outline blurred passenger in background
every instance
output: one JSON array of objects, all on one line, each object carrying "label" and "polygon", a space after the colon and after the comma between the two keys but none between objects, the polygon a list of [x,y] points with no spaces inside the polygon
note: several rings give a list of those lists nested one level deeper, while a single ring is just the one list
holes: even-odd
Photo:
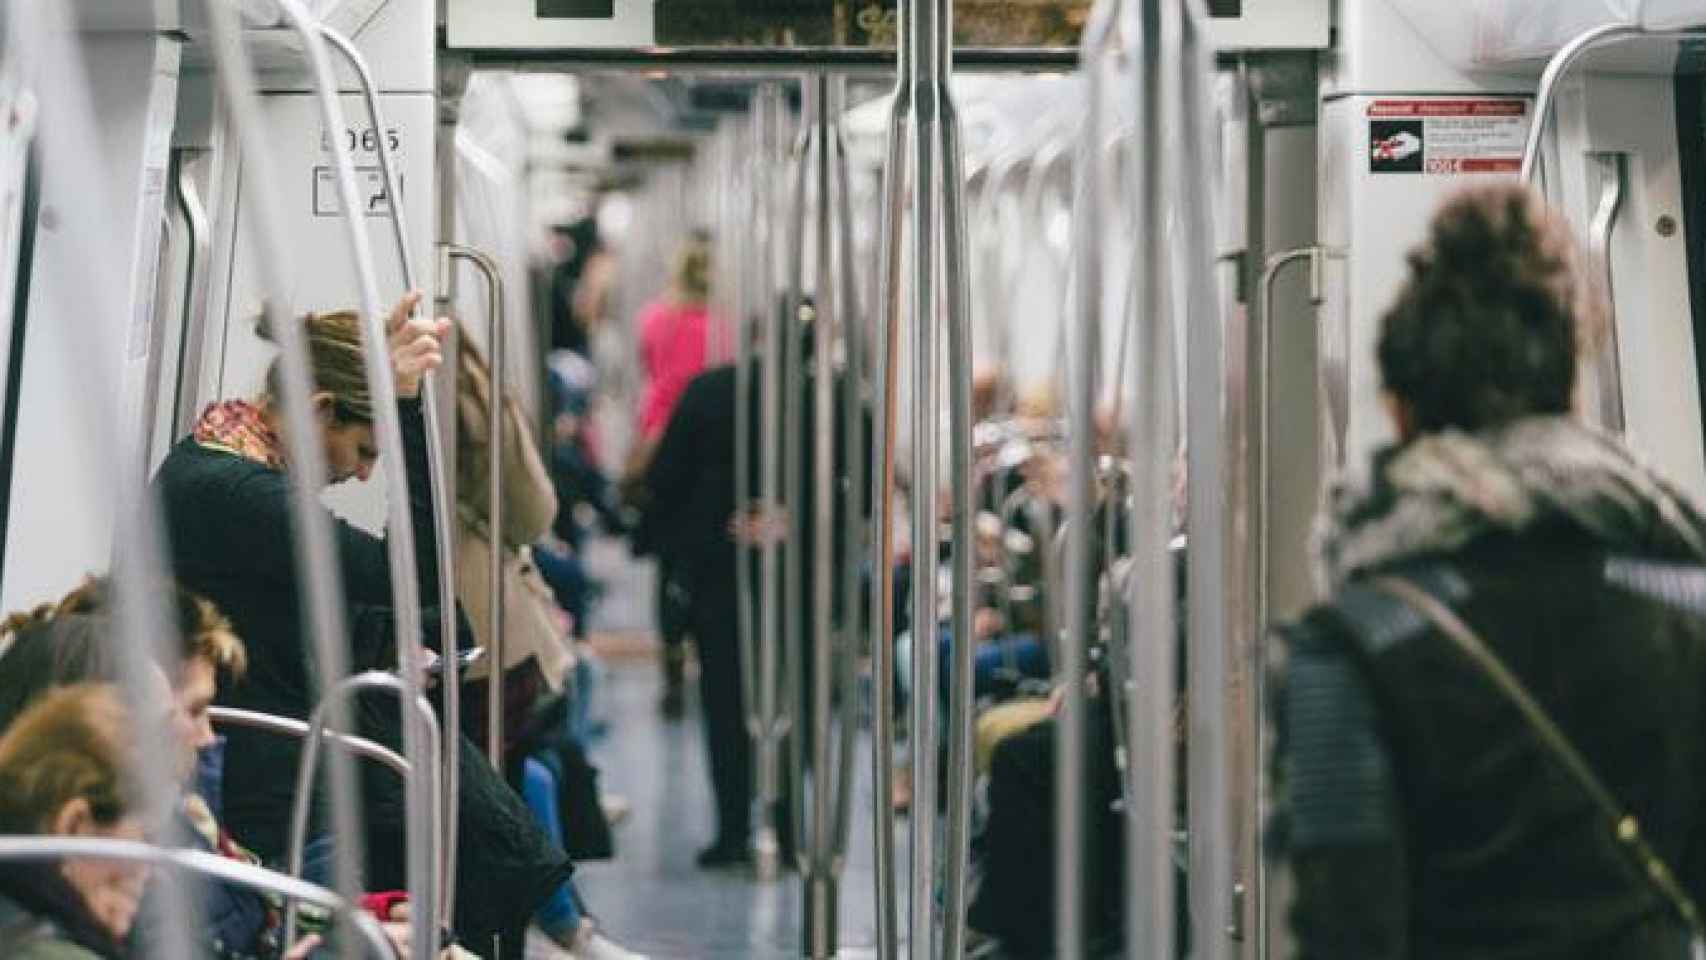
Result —
[{"label": "blurred passenger in background", "polygon": [[[636,319],[640,366],[644,380],[637,416],[638,440],[625,473],[631,479],[642,475],[682,393],[705,366],[712,264],[708,237],[696,231],[675,258],[669,290],[642,308]],[[686,607],[689,602],[681,573],[672,566],[667,550],[658,552],[657,615],[663,645],[665,686],[660,706],[666,715],[678,716],[684,708],[687,621]]]}]

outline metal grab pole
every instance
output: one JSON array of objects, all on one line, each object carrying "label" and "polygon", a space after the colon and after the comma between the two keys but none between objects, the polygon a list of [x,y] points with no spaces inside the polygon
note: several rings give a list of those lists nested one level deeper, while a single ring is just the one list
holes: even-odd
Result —
[{"label": "metal grab pole", "polygon": [[488,570],[490,598],[488,650],[487,749],[488,760],[500,773],[503,767],[504,666],[505,654],[503,593],[506,580],[503,528],[503,412],[506,406],[505,339],[507,320],[506,299],[499,266],[494,259],[482,251],[466,245],[447,243],[440,245],[447,264],[460,261],[474,266],[486,283],[490,345],[490,395],[487,407],[487,429],[491,447],[488,483]]},{"label": "metal grab pole", "polygon": [[0,863],[19,861],[54,861],[81,859],[135,862],[184,870],[227,883],[276,895],[294,905],[300,901],[347,917],[360,934],[371,957],[388,958],[395,954],[377,921],[344,898],[320,886],[212,852],[162,847],[143,842],[89,837],[41,836],[4,836],[0,838]]},{"label": "metal grab pole", "polygon": [[1173,567],[1168,553],[1177,408],[1173,343],[1167,312],[1166,206],[1163,199],[1160,0],[1140,0],[1125,6],[1124,31],[1136,48],[1133,93],[1136,140],[1133,154],[1134,238],[1131,263],[1138,304],[1135,320],[1139,334],[1131,338],[1135,375],[1133,400],[1124,406],[1134,466],[1129,527],[1133,560],[1127,633],[1133,682],[1133,705],[1127,716],[1128,779],[1134,784],[1126,828],[1127,925],[1125,930],[1128,957],[1171,960],[1176,956],[1174,845],[1176,822],[1174,736],[1176,685]]},{"label": "metal grab pole", "polygon": [[[807,79],[806,96],[811,105],[816,211],[813,219],[816,303],[813,317],[812,388],[812,539],[810,597],[812,616],[810,637],[800,639],[811,644],[810,765],[810,822],[805,832],[809,845],[802,871],[806,908],[806,955],[818,960],[826,960],[836,953],[836,890],[832,871],[834,778],[830,775],[833,675],[832,604],[834,589],[834,380],[832,339],[835,314],[831,209],[831,132],[827,75],[820,74]],[[796,791],[804,790],[804,781],[795,782]]]},{"label": "metal grab pole", "polygon": [[1550,119],[1562,81],[1572,66],[1592,48],[1604,42],[1640,35],[1663,35],[1649,32],[1638,23],[1607,23],[1592,28],[1577,36],[1554,54],[1544,70],[1537,89],[1535,108],[1525,143],[1520,170],[1521,182],[1533,185],[1539,167],[1542,139],[1546,126]]},{"label": "metal grab pole", "polygon": [[[168,572],[154,492],[147,484],[147,449],[133,430],[114,429],[127,418],[115,361],[125,353],[101,328],[127,315],[126,293],[117,278],[97,272],[93,277],[71,271],[47,278],[66,288],[68,342],[53,352],[69,382],[86,377],[92,389],[69,399],[75,434],[92,439],[93,478],[113,496],[115,528],[112,536],[119,694],[139,729],[133,757],[140,805],[171,805],[179,793],[167,774],[173,754],[149,697],[148,673],[178,645],[157,579]],[[36,213],[57,209],[60,255],[44,257],[42,268],[50,273],[115,262],[104,220],[112,214],[99,175],[100,135],[72,8],[64,4],[13,2],[2,12],[7,26],[5,62],[34,86],[27,96],[41,98],[12,115],[27,145],[24,203]],[[161,949],[168,953],[189,951],[192,914],[181,885],[165,884],[152,911],[161,929]],[[20,237],[35,238],[36,225],[20,225]]]},{"label": "metal grab pole", "polygon": [[[251,237],[256,246],[271,327],[279,342],[288,455],[290,464],[295,566],[301,590],[301,612],[322,691],[343,680],[349,673],[341,564],[333,544],[331,519],[318,497],[328,478],[323,447],[318,443],[311,397],[313,390],[306,336],[299,323],[286,312],[290,288],[288,254],[281,227],[283,220],[276,194],[266,186],[278,182],[257,96],[248,83],[249,67],[235,12],[227,0],[207,0],[214,66],[226,117],[236,130],[248,175],[242,179],[250,206]],[[331,830],[339,839],[334,850],[334,875],[339,893],[352,898],[360,892],[359,877],[365,843],[360,819],[359,786],[351,759],[338,750],[330,759]],[[349,714],[341,700],[328,706],[327,720],[338,729],[349,729]]]},{"label": "metal grab pole", "polygon": [[893,805],[894,746],[894,558],[894,490],[898,404],[898,356],[902,303],[900,286],[905,204],[907,122],[911,104],[910,47],[911,25],[907,15],[908,0],[900,0],[896,82],[890,101],[883,181],[877,295],[873,306],[878,312],[873,370],[874,392],[872,488],[877,551],[872,576],[873,693],[872,755],[874,831],[874,870],[877,960],[896,960],[898,953],[898,906],[894,835],[896,823]]},{"label": "metal grab pole", "polygon": [[[454,521],[447,471],[448,457],[443,449],[434,379],[425,377],[421,385],[428,467],[431,479],[437,565],[439,572],[438,608],[441,655],[444,663],[443,722],[451,737],[460,735],[460,686],[455,677],[459,658],[455,592]],[[327,42],[344,57],[357,76],[374,138],[380,170],[390,204],[392,230],[405,289],[416,291],[422,290],[409,242],[405,200],[374,77],[365,56],[344,34],[322,23],[318,29]],[[440,839],[444,845],[439,866],[439,925],[448,927],[454,911],[456,861],[459,831],[455,828],[460,795],[459,750],[445,753],[444,781],[444,822],[452,826],[449,835]]]},{"label": "metal grab pole", "polygon": [[[436,833],[442,831],[439,797],[442,785],[438,770],[442,748],[433,708],[424,697],[410,690],[406,681],[393,674],[380,671],[367,671],[347,678],[327,689],[309,719],[306,739],[298,761],[286,853],[287,872],[294,877],[302,877],[314,779],[321,744],[328,738],[328,713],[337,709],[344,699],[364,691],[394,691],[399,697],[405,732],[409,726],[418,724],[426,735],[426,756],[423,763],[417,757],[406,760],[408,771],[423,770],[427,772],[426,784],[432,803],[428,827]],[[296,903],[287,904],[284,922],[286,952],[296,944]],[[411,926],[416,915],[424,915],[431,919],[432,910],[411,912]],[[332,835],[334,851],[343,838]],[[438,940],[435,929],[429,947]],[[415,781],[418,777],[405,777],[406,784]],[[429,957],[436,955],[437,950],[429,950]]]},{"label": "metal grab pole", "polygon": [[948,338],[949,418],[952,562],[952,598],[950,624],[953,660],[950,691],[944,879],[943,957],[955,960],[964,957],[973,778],[974,647],[977,641],[972,632],[973,570],[976,552],[973,525],[971,385],[972,377],[972,338],[968,275],[967,212],[964,196],[965,171],[960,121],[951,90],[953,57],[952,0],[932,0],[938,4],[936,75],[941,112],[943,276]]},{"label": "metal grab pole", "polygon": [[1176,82],[1180,148],[1168,157],[1175,162],[1166,179],[1178,204],[1186,285],[1177,305],[1185,327],[1188,375],[1189,571],[1190,690],[1189,771],[1193,951],[1204,960],[1228,956],[1234,920],[1234,854],[1230,834],[1229,743],[1226,717],[1230,674],[1224,594],[1228,540],[1225,495],[1227,465],[1222,325],[1215,272],[1214,197],[1201,172],[1212,169],[1211,101],[1206,80],[1212,73],[1205,14],[1197,0],[1182,0],[1163,6],[1163,18],[1171,14],[1177,21],[1174,30],[1163,28],[1163,76]]},{"label": "metal grab pole", "polygon": [[[232,707],[210,706],[208,710],[209,719],[215,726],[239,726],[305,741],[311,732],[311,727],[307,722],[288,717]],[[345,748],[358,757],[383,764],[401,776],[407,778],[412,768],[402,755],[373,740],[333,731],[325,731],[324,737]]]},{"label": "metal grab pole", "polygon": [[[749,263],[758,247],[755,224],[748,224],[748,229],[731,231],[738,248],[732,263],[736,282],[733,315],[730,319],[734,332],[735,384],[734,435],[734,491],[735,518],[751,523],[752,483],[751,460],[752,444],[752,374],[753,354],[748,326],[751,288]],[[749,541],[736,539],[737,634],[743,716],[747,737],[752,741],[754,801],[763,794],[757,759],[765,738],[764,719],[756,696],[759,686],[752,567],[752,547]],[[767,829],[765,814],[759,814],[754,840]],[[747,190],[758,179],[743,171],[738,174]],[[753,114],[755,121],[760,109],[755,99]],[[755,141],[751,154],[756,155],[758,148]]]},{"label": "metal grab pole", "polygon": [[805,123],[795,141],[795,180],[789,216],[789,264],[787,308],[783,320],[782,398],[783,422],[781,439],[783,490],[789,533],[783,556],[783,650],[781,680],[786,693],[783,699],[793,720],[789,738],[789,782],[787,794],[796,864],[804,875],[809,869],[810,848],[805,815],[804,742],[800,732],[811,729],[803,714],[802,669],[808,637],[804,636],[804,557],[801,547],[808,518],[804,515],[803,412],[800,401],[804,386],[803,326],[804,298],[803,290],[808,179],[813,126]]},{"label": "metal grab pole", "polygon": [[845,78],[834,78],[830,99],[835,122],[836,195],[835,214],[840,229],[839,304],[845,356],[844,463],[847,505],[843,528],[842,585],[843,644],[840,673],[842,716],[841,740],[839,748],[833,873],[839,878],[844,866],[851,832],[854,762],[859,724],[857,712],[857,675],[863,611],[859,602],[860,575],[867,555],[865,529],[869,474],[859,468],[867,452],[866,421],[864,414],[865,364],[864,316],[858,301],[852,195],[846,144],[840,122],[847,105]]},{"label": "metal grab pole", "polygon": [[912,164],[913,339],[912,640],[912,884],[908,905],[912,928],[910,955],[915,958],[935,957],[937,672],[941,652],[936,641],[937,504],[937,447],[941,426],[938,414],[936,324],[937,314],[936,255],[942,220],[937,211],[936,149],[941,140],[935,129],[941,120],[936,61],[940,48],[936,38],[941,29],[935,0],[912,0]]},{"label": "metal grab pole", "polygon": [[[773,820],[780,797],[780,741],[790,721],[782,711],[779,683],[781,639],[781,572],[779,546],[773,537],[766,535],[761,548],[760,586],[762,619],[759,641],[759,710],[763,727],[757,760],[759,829],[755,839],[755,864],[760,877],[772,878],[779,869],[779,840]],[[781,419],[785,329],[774,300],[776,243],[779,234],[777,208],[768,186],[776,178],[766,175],[755,184],[763,198],[762,305],[765,344],[761,355],[760,482],[763,514],[766,527],[775,518],[780,502]],[[759,154],[773,171],[783,163],[782,94],[777,84],[764,87],[758,113],[760,137]]]},{"label": "metal grab pole", "polygon": [[173,439],[180,438],[190,433],[199,414],[198,405],[208,312],[209,284],[198,278],[198,273],[212,258],[212,229],[205,207],[192,178],[180,161],[177,172],[177,198],[190,235],[183,294],[184,308],[179,383],[173,420]]},{"label": "metal grab pole", "polygon": [[[373,400],[374,426],[380,454],[387,458],[386,481],[388,528],[386,536],[401,675],[408,703],[418,697],[424,662],[416,546],[411,522],[407,467],[395,382],[373,257],[355,177],[354,164],[340,137],[332,137],[331,154],[360,289],[364,365]],[[417,812],[427,806],[426,785],[416,778],[408,783],[407,862],[408,891],[412,902],[432,905],[440,903],[434,885],[440,862],[437,850],[438,836],[431,831],[431,817],[423,819]],[[323,123],[331,132],[346,129],[336,78],[315,20],[299,0],[273,0],[302,39],[311,68]],[[412,949],[423,960],[433,956],[434,910],[411,912]],[[428,732],[404,721],[404,754],[420,766]]]},{"label": "metal grab pole", "polygon": [[1611,243],[1625,198],[1629,154],[1621,152],[1597,152],[1591,155],[1601,175],[1601,193],[1590,228],[1590,250],[1603,276],[1603,299],[1609,307],[1605,341],[1600,346],[1596,365],[1602,427],[1621,435],[1626,429],[1626,413],[1623,398],[1619,337],[1616,323],[1614,269]]}]

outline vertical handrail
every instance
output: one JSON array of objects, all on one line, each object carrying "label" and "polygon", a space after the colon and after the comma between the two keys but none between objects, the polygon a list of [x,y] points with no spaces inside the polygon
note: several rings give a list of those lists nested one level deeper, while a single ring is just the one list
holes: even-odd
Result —
[{"label": "vertical handrail", "polygon": [[1607,23],[1592,28],[1576,36],[1552,56],[1543,72],[1537,90],[1534,116],[1529,128],[1522,156],[1519,179],[1526,184],[1533,184],[1540,167],[1541,144],[1545,128],[1551,116],[1562,81],[1574,65],[1592,48],[1608,41],[1650,33],[1638,23]]},{"label": "vertical handrail", "polygon": [[[754,184],[762,199],[764,229],[762,235],[760,308],[764,326],[764,344],[761,360],[760,467],[761,509],[766,528],[774,518],[781,502],[782,402],[785,320],[779,313],[774,297],[779,217],[772,184],[784,162],[783,100],[779,86],[771,83],[761,90],[759,155],[764,161],[766,175]],[[755,838],[755,862],[760,876],[769,878],[779,869],[779,845],[774,819],[780,795],[781,742],[791,715],[784,714],[779,691],[782,616],[780,547],[773,536],[763,537],[760,560],[761,617],[758,655],[759,711],[763,728],[757,759],[759,829]]]},{"label": "vertical handrail", "polygon": [[913,957],[935,957],[935,838],[937,802],[938,647],[938,468],[939,420],[937,320],[939,295],[936,270],[939,234],[937,151],[940,142],[939,35],[942,28],[937,0],[914,0],[911,6],[912,146],[915,188],[912,193],[914,344],[913,358],[914,470],[912,532],[913,545],[912,688],[911,744],[913,765],[912,868],[910,879],[910,952]]},{"label": "vertical handrail", "polygon": [[1166,178],[1177,204],[1186,287],[1177,305],[1185,326],[1188,389],[1189,559],[1190,698],[1191,896],[1194,952],[1204,960],[1215,960],[1230,953],[1228,932],[1233,914],[1227,714],[1229,672],[1224,592],[1228,538],[1224,482],[1226,474],[1221,306],[1215,277],[1214,200],[1203,172],[1213,169],[1209,120],[1213,114],[1206,79],[1211,73],[1205,15],[1199,0],[1183,0],[1162,8],[1176,20],[1172,29],[1163,28],[1163,76],[1176,83],[1180,147],[1166,156],[1175,163]]},{"label": "vertical handrail", "polygon": [[1166,212],[1163,197],[1160,4],[1165,0],[1135,0],[1125,6],[1122,24],[1135,48],[1133,82],[1135,144],[1132,168],[1135,230],[1131,264],[1137,295],[1137,336],[1132,337],[1135,396],[1124,408],[1134,464],[1132,506],[1128,519],[1133,562],[1127,638],[1132,647],[1133,705],[1127,716],[1128,768],[1144,772],[1127,811],[1125,863],[1127,882],[1126,944],[1128,957],[1168,960],[1176,956],[1175,941],[1173,849],[1176,824],[1174,740],[1175,648],[1173,568],[1167,551],[1171,530],[1172,471],[1177,416],[1173,343],[1167,317]]},{"label": "vertical handrail", "polygon": [[838,779],[833,873],[842,874],[851,831],[854,764],[858,728],[857,703],[857,664],[864,612],[859,602],[860,577],[867,557],[865,525],[869,475],[860,469],[867,449],[864,403],[866,352],[863,314],[858,299],[851,179],[846,142],[840,121],[847,106],[845,77],[834,78],[831,100],[835,121],[833,142],[835,149],[837,183],[835,213],[839,228],[840,254],[838,265],[840,315],[845,347],[844,467],[848,506],[843,529],[842,576],[842,613],[841,702],[843,706]]},{"label": "vertical handrail", "polygon": [[[439,774],[439,758],[442,748],[433,708],[424,697],[410,690],[407,681],[395,675],[381,671],[368,671],[348,677],[328,688],[309,718],[307,734],[298,761],[286,852],[287,873],[299,879],[303,875],[314,780],[320,749],[329,736],[338,736],[335,730],[328,730],[329,713],[347,698],[369,691],[391,691],[399,697],[405,724],[418,723],[427,734],[425,764],[417,758],[408,758],[409,772],[426,770],[426,783],[433,800],[427,827],[437,833],[443,829],[437,795],[442,786]],[[296,944],[297,903],[287,904],[284,922],[285,947],[287,951]],[[438,940],[434,929],[427,945],[429,958],[438,952],[430,948]],[[423,915],[432,920],[433,910],[411,911],[411,918]],[[333,834],[333,848],[341,846],[344,838]],[[411,775],[406,781],[420,779]]]},{"label": "vertical handrail", "polygon": [[[299,600],[322,692],[349,675],[341,564],[332,539],[331,519],[318,498],[328,476],[324,450],[317,440],[316,419],[311,400],[313,391],[306,332],[286,308],[291,287],[278,197],[266,186],[277,182],[261,108],[248,79],[251,73],[231,0],[206,0],[214,65],[225,116],[235,129],[247,172],[242,181],[251,207],[249,222],[265,292],[267,316],[278,343],[291,484],[294,558],[298,580],[305,587]],[[333,852],[336,887],[343,896],[352,897],[360,893],[359,866],[364,860],[358,784],[352,762],[340,752],[330,758],[331,832],[340,839]],[[338,729],[349,730],[349,712],[340,701],[328,707],[327,721]]]},{"label": "vertical handrail", "polygon": [[953,661],[949,702],[944,880],[943,957],[958,960],[965,955],[967,892],[970,847],[973,768],[975,638],[972,631],[975,550],[972,519],[975,499],[971,476],[973,425],[971,421],[972,337],[969,295],[968,212],[964,196],[965,166],[960,120],[951,85],[953,66],[953,8],[951,0],[932,0],[938,4],[935,66],[940,115],[944,303],[947,323],[951,512],[950,516],[952,600],[950,618]]},{"label": "vertical handrail", "polygon": [[893,805],[894,749],[894,559],[894,497],[898,402],[898,357],[902,304],[900,282],[906,195],[907,128],[911,105],[911,25],[908,15],[909,0],[899,0],[896,79],[889,106],[883,176],[877,292],[874,306],[878,314],[873,369],[873,445],[876,455],[872,463],[873,523],[877,548],[872,573],[872,748],[874,880],[877,960],[896,960],[898,953],[898,904],[894,837],[896,821]]},{"label": "vertical handrail", "polygon": [[[830,776],[834,659],[832,611],[836,582],[834,576],[834,379],[832,339],[837,312],[834,278],[831,179],[833,145],[828,76],[820,73],[807,79],[806,96],[810,103],[815,153],[811,154],[816,206],[813,220],[816,306],[813,317],[812,390],[812,542],[810,596],[812,614],[811,635],[799,642],[811,644],[811,718],[810,821],[806,831],[809,847],[802,872],[806,896],[806,955],[818,960],[828,960],[836,950],[832,820],[835,777]],[[796,781],[796,790],[804,790],[804,781]]]},{"label": "vertical handrail", "polygon": [[[113,361],[120,353],[101,329],[130,314],[119,282],[110,275],[85,278],[69,272],[59,277],[67,306],[67,343],[56,353],[63,376],[87,378],[94,390],[68,398],[75,433],[87,439],[96,467],[91,472],[113,498],[112,566],[116,591],[117,663],[123,702],[132,708],[145,704],[151,691],[146,679],[152,663],[175,651],[176,644],[157,579],[167,568],[154,489],[147,484],[147,450],[134,432],[116,428],[127,416]],[[4,9],[6,28],[5,62],[30,84],[40,101],[20,119],[35,122],[25,185],[27,206],[45,197],[59,212],[64,248],[60,256],[45,258],[50,269],[75,270],[88,263],[117,263],[102,231],[112,210],[105,192],[104,171],[87,169],[101,158],[90,86],[70,5],[14,0]],[[164,771],[170,769],[168,741],[151,710],[137,713],[136,776],[143,804],[163,809],[175,804],[178,790]],[[162,884],[155,912],[161,923],[164,952],[185,956],[190,949],[190,914],[182,885]],[[33,174],[41,174],[40,193],[31,195]]]},{"label": "vertical handrail", "polygon": [[[460,684],[453,679],[459,658],[455,593],[455,557],[452,543],[454,515],[450,501],[450,488],[434,380],[426,376],[421,385],[428,465],[431,477],[433,511],[435,519],[435,546],[439,575],[438,605],[441,652],[447,679],[443,692],[443,722],[446,731],[460,731]],[[395,160],[376,83],[366,58],[346,35],[322,23],[318,29],[330,46],[341,54],[357,76],[371,127],[386,195],[390,200],[392,231],[405,290],[421,290],[409,239],[401,178]],[[454,910],[458,832],[454,829],[440,841],[444,844],[439,869],[439,924],[447,927]],[[443,774],[446,823],[456,824],[460,790],[459,752],[447,753]]]},{"label": "vertical handrail", "polygon": [[[805,568],[802,548],[806,519],[802,509],[804,498],[804,466],[801,455],[804,422],[800,399],[804,386],[803,339],[804,271],[809,170],[814,128],[807,121],[795,139],[794,180],[789,211],[789,258],[787,307],[783,319],[782,384],[783,422],[780,446],[782,457],[783,495],[789,533],[783,556],[783,641],[786,655],[782,657],[781,681],[786,693],[783,699],[794,722],[788,741],[790,821],[796,864],[804,875],[809,869],[810,850],[805,813],[804,740],[800,733],[811,728],[803,713],[802,669],[808,637],[804,636]],[[802,103],[811,99],[807,88]],[[802,84],[809,88],[810,77]]]},{"label": "vertical handrail", "polygon": [[1071,314],[1068,414],[1069,457],[1065,571],[1065,631],[1054,666],[1065,695],[1055,723],[1054,804],[1055,945],[1058,957],[1085,955],[1085,866],[1088,852],[1085,796],[1086,702],[1085,690],[1086,654],[1095,626],[1096,572],[1092,548],[1097,471],[1093,415],[1098,385],[1104,245],[1103,115],[1105,92],[1101,79],[1107,47],[1113,34],[1117,4],[1105,1],[1094,8],[1081,39],[1080,68],[1087,74],[1086,101],[1075,165],[1077,207],[1074,213],[1076,312]]},{"label": "vertical handrail", "polygon": [[503,770],[503,741],[505,646],[504,592],[506,577],[503,532],[503,412],[506,406],[506,341],[507,309],[504,287],[499,265],[489,254],[468,245],[449,243],[440,245],[448,262],[462,261],[476,267],[486,284],[489,331],[490,398],[487,407],[487,428],[491,446],[488,480],[488,587],[491,598],[487,660],[487,758],[495,770]]},{"label": "vertical handrail", "polygon": [[189,236],[183,289],[182,338],[179,353],[178,395],[174,398],[173,439],[188,435],[199,413],[198,406],[208,313],[209,286],[200,275],[203,266],[210,262],[212,249],[212,228],[194,179],[180,159],[177,169],[176,191],[180,212],[184,218]]},{"label": "vertical handrail", "polygon": [[[734,434],[734,487],[732,500],[736,518],[748,524],[752,519],[752,378],[753,354],[748,326],[752,297],[751,262],[759,256],[758,225],[762,220],[754,185],[762,181],[738,163],[730,168],[754,209],[751,220],[731,233],[738,246],[734,259],[722,268],[734,276],[736,287],[731,322],[734,337],[735,387]],[[735,568],[737,606],[736,619],[743,719],[752,750],[753,799],[756,807],[761,793],[758,755],[764,748],[764,718],[757,698],[759,687],[751,542],[742,537],[736,541]],[[764,833],[766,815],[759,812],[752,843]],[[759,157],[759,138],[754,137],[748,155],[749,165]],[[761,107],[755,95],[751,114],[756,125]],[[762,867],[755,849],[754,868]]]},{"label": "vertical handrail", "polygon": [[[418,695],[424,662],[416,546],[411,522],[407,469],[396,390],[372,249],[363,216],[352,159],[341,138],[333,135],[329,144],[360,292],[365,371],[373,398],[374,427],[379,450],[389,463],[385,470],[388,523],[386,539],[401,676],[410,702]],[[316,21],[300,0],[273,0],[303,43],[325,128],[335,133],[346,128],[338,84]],[[433,905],[440,903],[434,886],[439,860],[428,822],[417,814],[407,817],[408,889],[412,902]],[[411,916],[414,954],[424,959],[431,956],[435,910],[415,910]],[[405,755],[419,764],[427,733],[408,720],[405,709],[404,731]],[[408,784],[407,795],[411,812],[425,808],[425,784],[417,777]]]},{"label": "vertical handrail", "polygon": [[[359,934],[370,957],[385,958],[395,955],[378,922],[346,899],[322,887],[213,852],[168,848],[135,841],[89,837],[43,836],[0,836],[0,863],[16,861],[57,861],[78,858],[135,862],[183,870],[272,895],[294,904],[301,901],[348,918]],[[348,949],[353,950],[358,944],[350,943]]]}]

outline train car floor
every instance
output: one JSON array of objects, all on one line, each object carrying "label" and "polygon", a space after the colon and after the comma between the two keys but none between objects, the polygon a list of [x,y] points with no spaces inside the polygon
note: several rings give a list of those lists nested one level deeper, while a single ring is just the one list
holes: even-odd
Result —
[{"label": "train car floor", "polygon": [[[714,835],[714,815],[696,690],[691,692],[685,717],[666,721],[657,709],[661,678],[655,662],[616,658],[599,693],[607,731],[592,753],[605,790],[626,796],[633,810],[617,830],[615,860],[581,865],[577,883],[602,928],[623,944],[659,960],[697,960],[702,957],[777,960],[800,957],[803,916],[800,874],[791,870],[768,882],[759,882],[750,870],[701,870],[694,856]],[[861,743],[851,842],[840,886],[840,958],[874,957],[874,912],[868,738]],[[896,853],[905,856],[904,836]]]}]

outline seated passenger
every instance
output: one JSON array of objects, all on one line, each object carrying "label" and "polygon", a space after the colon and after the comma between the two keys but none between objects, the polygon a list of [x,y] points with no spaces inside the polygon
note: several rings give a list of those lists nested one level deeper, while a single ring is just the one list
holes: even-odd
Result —
[{"label": "seated passenger", "polygon": [[[1582,425],[1571,412],[1581,347],[1600,331],[1602,305],[1567,222],[1527,188],[1502,183],[1467,191],[1444,205],[1409,258],[1409,275],[1381,322],[1378,364],[1398,443],[1374,455],[1368,489],[1341,493],[1330,511],[1319,559],[1332,598],[1281,631],[1271,692],[1276,812],[1269,848],[1289,870],[1295,901],[1291,922],[1300,955],[1312,958],[1681,958],[1689,955],[1681,901],[1706,898],[1706,750],[1706,629],[1699,585],[1706,572],[1706,518],[1688,495],[1646,467],[1615,437]],[[1549,720],[1518,710],[1519,687]],[[1660,872],[1676,881],[1667,893],[1651,880]],[[1554,723],[1564,744],[1540,733]],[[1582,773],[1605,791],[1597,801]],[[1636,855],[1641,834],[1653,856]]]},{"label": "seated passenger", "polygon": [[[40,697],[0,734],[0,834],[81,837],[143,841],[160,818],[146,808],[140,775],[133,765],[138,735],[116,686],[80,685],[54,690]],[[11,960],[121,960],[151,870],[146,863],[66,857],[56,861],[10,861],[0,871],[0,955]]]},{"label": "seated passenger", "polygon": [[[310,714],[316,694],[312,651],[305,641],[301,596],[294,556],[290,466],[281,434],[280,376],[276,362],[260,399],[213,404],[169,455],[155,478],[164,513],[173,569],[184,585],[214,601],[248,644],[249,680],[221,698],[230,705],[301,718]],[[456,928],[466,944],[484,953],[498,940],[505,956],[519,955],[528,919],[573,870],[567,858],[534,823],[520,799],[493,771],[465,736],[449,743],[458,751],[462,782]],[[359,317],[352,313],[312,314],[303,321],[310,349],[318,432],[334,482],[369,476],[376,462],[373,400],[363,367]],[[417,546],[421,597],[436,597],[438,577],[425,434],[419,392],[421,378],[441,362],[439,343],[449,324],[408,318],[419,296],[412,294],[400,301],[388,320],[390,359],[395,373],[409,489],[408,509]],[[224,811],[229,827],[269,859],[282,855],[293,784],[278,771],[295,769],[299,746],[295,741],[234,728],[226,756]],[[350,632],[350,659],[355,670],[396,667],[387,543],[342,521],[332,520]],[[387,771],[362,766],[368,884],[382,890],[404,886],[406,812],[401,784]],[[358,699],[357,732],[390,745],[401,743],[401,719],[395,696]],[[427,609],[421,619],[430,633],[437,627],[437,609]]]},{"label": "seated passenger", "polygon": [[[506,570],[501,601],[505,619],[503,744],[506,764],[534,816],[554,844],[563,849],[570,830],[583,837],[601,832],[607,855],[610,831],[597,802],[596,773],[569,736],[564,684],[575,660],[560,611],[532,563],[528,545],[549,531],[559,505],[520,407],[505,395],[501,447],[504,559]],[[490,576],[490,477],[494,466],[489,421],[492,387],[489,366],[466,338],[458,350],[458,469],[457,594],[480,641],[489,641],[492,598]],[[562,884],[536,914],[536,924],[547,938],[576,957],[634,957],[600,934],[571,883]],[[562,801],[570,774],[595,778],[571,796],[592,798],[576,810],[581,822],[565,821]],[[469,723],[483,734],[487,723],[485,675],[466,698]]]}]

